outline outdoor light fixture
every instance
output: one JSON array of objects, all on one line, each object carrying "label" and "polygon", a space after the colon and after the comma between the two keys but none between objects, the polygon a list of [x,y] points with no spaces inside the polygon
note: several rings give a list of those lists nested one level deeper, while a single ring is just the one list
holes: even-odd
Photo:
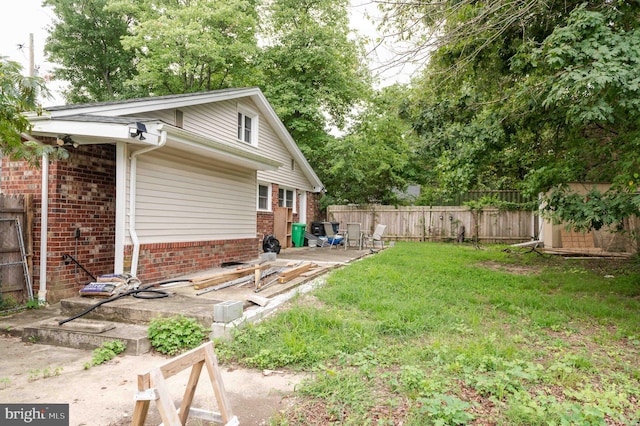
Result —
[{"label": "outdoor light fixture", "polygon": [[73,148],[77,148],[79,145],[77,142],[73,141],[71,136],[69,135],[65,135],[57,138],[56,143],[59,146],[73,146]]},{"label": "outdoor light fixture", "polygon": [[142,134],[147,132],[147,130],[145,124],[136,121],[135,126],[136,127],[130,126],[130,137],[134,138],[138,137],[139,140],[143,140],[147,139]]}]

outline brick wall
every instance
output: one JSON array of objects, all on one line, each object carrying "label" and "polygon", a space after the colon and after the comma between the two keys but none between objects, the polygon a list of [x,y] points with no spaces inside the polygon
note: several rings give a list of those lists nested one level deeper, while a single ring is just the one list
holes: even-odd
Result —
[{"label": "brick wall", "polygon": [[50,192],[49,211],[48,274],[48,299],[56,300],[77,295],[80,288],[93,279],[73,263],[67,264],[61,260],[64,254],[70,254],[86,269],[95,276],[113,272],[115,244],[115,145],[86,145],[75,149],[69,148],[70,157],[65,161],[55,162],[50,169],[50,182],[55,186]]},{"label": "brick wall", "polygon": [[311,223],[317,221],[321,221],[320,199],[321,195],[320,193],[313,193],[307,192],[307,232],[311,232]]},{"label": "brick wall", "polygon": [[[76,295],[81,287],[93,279],[74,263],[63,259],[63,255],[70,255],[92,274],[97,275],[112,272],[114,260],[115,222],[115,147],[110,145],[87,145],[68,149],[69,159],[49,162],[49,198],[47,270],[47,300],[51,302]],[[3,161],[2,192],[15,194],[26,193],[34,194],[33,262],[34,266],[33,276],[34,292],[39,291],[40,269],[41,213],[42,209],[41,188],[41,169],[31,168],[25,161],[9,161],[6,157]]]},{"label": "brick wall", "polygon": [[[278,193],[279,185],[275,184],[272,184],[272,204],[270,212],[260,211],[257,212],[257,231],[258,241],[260,248],[260,252],[262,252],[262,241],[266,235],[273,234],[274,230],[274,215],[273,211],[278,207]],[[320,211],[319,202],[320,194],[318,194],[307,192],[307,204],[306,208],[307,224],[307,232],[310,232],[310,226],[311,222],[319,220],[320,216]],[[294,213],[293,222],[299,222],[299,213]],[[300,204],[300,199],[298,195],[297,203],[298,207]]]},{"label": "brick wall", "polygon": [[[257,259],[259,255],[257,248],[258,238],[244,239],[218,241],[206,241],[171,243],[142,244],[140,248],[137,276],[144,284],[155,283],[204,270],[215,268],[226,262],[242,262]],[[130,264],[133,246],[125,246],[125,263]]]}]

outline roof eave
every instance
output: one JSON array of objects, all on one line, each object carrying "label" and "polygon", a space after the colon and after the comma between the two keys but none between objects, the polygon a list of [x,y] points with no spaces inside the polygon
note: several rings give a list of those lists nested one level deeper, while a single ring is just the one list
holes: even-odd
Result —
[{"label": "roof eave", "polygon": [[198,135],[167,124],[157,120],[143,121],[147,129],[142,138],[132,136],[132,132],[135,128],[136,119],[127,124],[127,119],[119,123],[110,123],[98,121],[88,121],[68,120],[62,119],[40,119],[32,121],[32,135],[38,137],[42,136],[60,138],[67,136],[80,145],[93,144],[113,144],[119,142],[140,146],[155,146],[160,144],[160,136],[163,131],[167,132],[167,145],[183,151],[189,152],[205,158],[212,158],[254,170],[277,170],[281,163],[252,152],[246,149]]},{"label": "roof eave", "polygon": [[[304,156],[284,125],[271,106],[262,92],[258,87],[248,87],[250,88],[226,89],[206,92],[164,96],[89,104],[49,107],[43,113],[56,119],[79,114],[109,116],[113,117],[120,116],[144,114],[145,112],[178,108],[247,97],[253,100],[280,138],[316,192],[324,191],[324,186],[317,175]],[[269,164],[261,160],[257,163]],[[271,166],[267,169],[271,171]]]}]

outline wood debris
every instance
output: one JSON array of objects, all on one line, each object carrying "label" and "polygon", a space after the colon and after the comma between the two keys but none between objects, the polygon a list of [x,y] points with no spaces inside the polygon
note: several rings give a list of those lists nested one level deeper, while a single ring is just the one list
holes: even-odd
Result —
[{"label": "wood debris", "polygon": [[[286,283],[298,277],[306,277],[315,275],[319,272],[313,270],[319,266],[315,263],[305,262],[291,263],[284,267],[271,267],[270,263],[262,263],[247,267],[239,267],[233,270],[215,273],[210,275],[195,277],[189,280],[193,285],[194,289],[198,290],[205,289],[195,294],[199,295],[236,285],[242,285],[248,283],[253,283],[256,293],[275,283]],[[252,300],[248,300],[259,305],[264,306],[266,301],[258,297]]]},{"label": "wood debris", "polygon": [[299,266],[293,268],[286,271],[283,271],[278,279],[278,283],[284,283],[289,281],[295,278],[312,269],[317,267],[317,265],[313,263],[306,263]]},{"label": "wood debris", "polygon": [[239,267],[233,270],[221,272],[210,275],[191,278],[190,280],[194,285],[195,290],[202,289],[244,277],[248,275],[252,275],[261,270],[270,266],[270,264],[259,264],[249,267]]}]

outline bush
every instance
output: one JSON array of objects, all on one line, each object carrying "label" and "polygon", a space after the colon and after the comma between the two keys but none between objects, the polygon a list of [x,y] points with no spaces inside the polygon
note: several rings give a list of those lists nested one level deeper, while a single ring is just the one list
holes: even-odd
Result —
[{"label": "bush", "polygon": [[84,368],[88,369],[92,366],[96,366],[101,364],[114,358],[125,350],[126,346],[124,342],[117,340],[112,341],[104,342],[101,347],[97,348],[93,350],[93,354],[92,361],[85,363]]},{"label": "bush", "polygon": [[192,349],[200,345],[204,340],[207,334],[207,329],[194,319],[181,316],[166,318],[157,318],[152,320],[148,329],[148,334],[152,347],[159,352],[166,355],[174,355],[185,350]]}]

